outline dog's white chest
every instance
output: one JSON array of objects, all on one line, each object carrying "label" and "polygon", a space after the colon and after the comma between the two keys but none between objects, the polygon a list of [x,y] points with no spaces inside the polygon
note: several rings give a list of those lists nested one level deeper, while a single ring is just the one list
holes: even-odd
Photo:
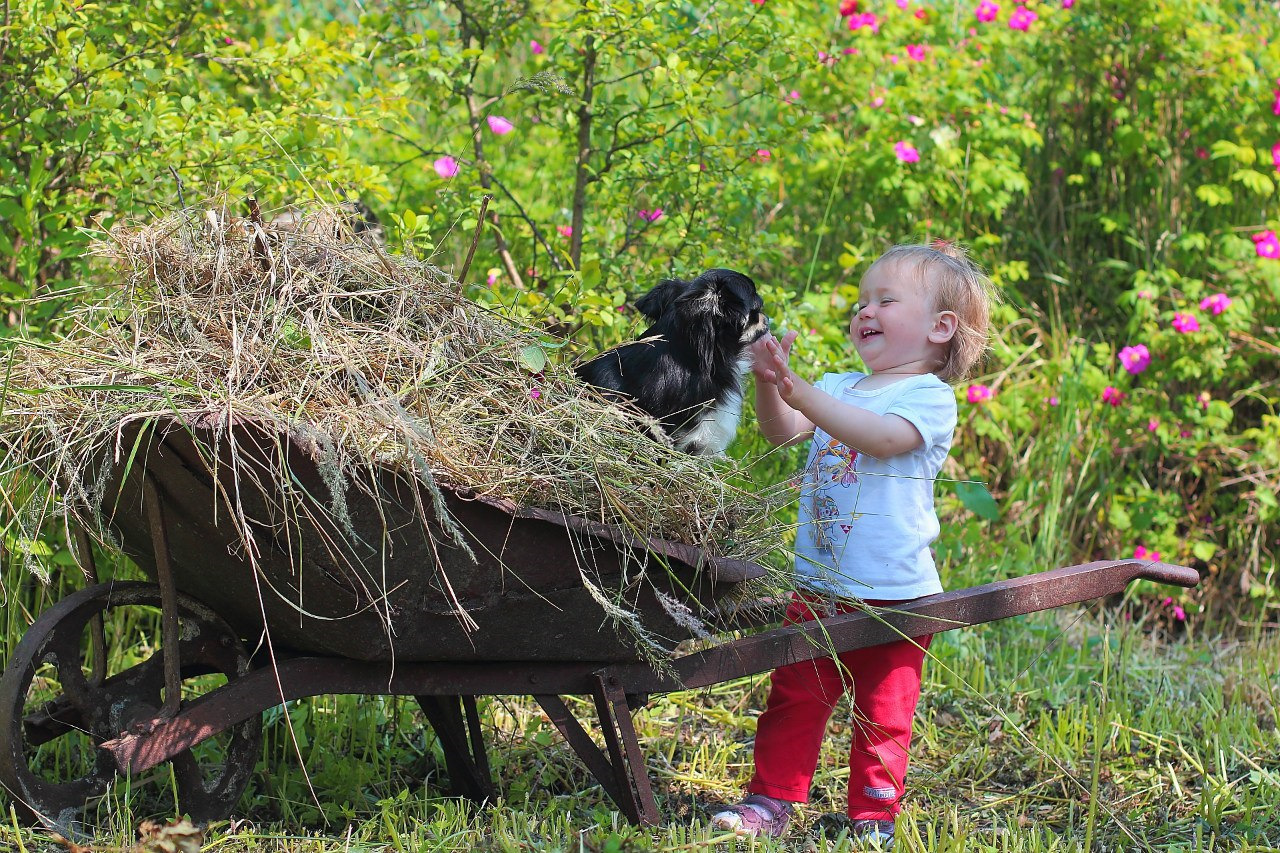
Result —
[{"label": "dog's white chest", "polygon": [[700,455],[723,454],[734,438],[741,416],[743,400],[741,393],[731,393],[723,400],[712,405],[704,412],[695,426],[675,441],[676,448],[684,452]]}]

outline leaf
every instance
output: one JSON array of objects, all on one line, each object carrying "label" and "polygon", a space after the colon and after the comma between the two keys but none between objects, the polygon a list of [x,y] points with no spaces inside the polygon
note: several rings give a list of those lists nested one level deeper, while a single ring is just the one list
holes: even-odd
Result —
[{"label": "leaf", "polygon": [[547,358],[546,353],[540,345],[532,344],[524,347],[520,350],[519,357],[520,363],[531,373],[541,373],[546,366],[547,362]]},{"label": "leaf", "polygon": [[1205,184],[1196,188],[1195,193],[1197,198],[1211,207],[1230,204],[1233,200],[1232,192],[1227,188],[1216,184]]},{"label": "leaf", "polygon": [[971,512],[989,521],[997,521],[1000,517],[1000,512],[997,502],[984,485],[980,483],[971,481],[961,481],[956,484],[956,492],[963,505]]},{"label": "leaf", "polygon": [[1213,542],[1201,541],[1192,544],[1192,552],[1194,556],[1203,561],[1207,562],[1213,557],[1217,550],[1217,546]]}]

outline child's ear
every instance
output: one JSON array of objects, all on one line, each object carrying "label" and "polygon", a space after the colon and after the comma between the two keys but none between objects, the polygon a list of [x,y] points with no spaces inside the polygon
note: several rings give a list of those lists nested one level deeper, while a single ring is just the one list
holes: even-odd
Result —
[{"label": "child's ear", "polygon": [[949,342],[954,336],[958,328],[958,317],[953,311],[940,311],[935,316],[935,321],[928,336],[930,342],[940,344]]}]

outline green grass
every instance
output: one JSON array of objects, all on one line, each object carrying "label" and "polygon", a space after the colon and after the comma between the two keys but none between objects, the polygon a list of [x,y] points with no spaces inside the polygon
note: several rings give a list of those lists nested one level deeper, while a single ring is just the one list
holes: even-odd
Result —
[{"label": "green grass", "polygon": [[[900,821],[899,851],[1264,850],[1280,845],[1280,739],[1276,727],[1280,680],[1280,640],[1270,634],[1234,640],[1179,630],[1177,637],[1136,598],[1114,608],[1073,608],[940,635],[934,642],[919,714],[908,805]],[[751,768],[751,735],[767,689],[761,677],[658,697],[636,719],[665,824],[653,830],[629,827],[532,702],[519,696],[482,700],[482,715],[501,801],[481,809],[448,797],[442,752],[412,699],[327,696],[289,706],[297,747],[279,709],[269,714],[262,759],[235,821],[210,827],[205,851],[407,851],[467,849],[524,850],[851,849],[847,840],[812,843],[804,829],[810,819],[843,804],[849,731],[847,707],[838,710],[824,747],[812,797],[791,834],[780,842],[736,843],[707,829],[706,818],[717,803],[735,800]],[[173,815],[166,766],[120,786],[99,806],[97,850],[131,843],[138,820]],[[54,594],[40,589],[18,590],[9,574],[5,641],[11,649],[23,624],[20,598],[36,613]],[[0,850],[46,849],[48,837],[7,820],[0,828]],[[148,627],[130,625],[112,636],[145,636]],[[582,716],[590,713],[588,703],[572,700]]]}]

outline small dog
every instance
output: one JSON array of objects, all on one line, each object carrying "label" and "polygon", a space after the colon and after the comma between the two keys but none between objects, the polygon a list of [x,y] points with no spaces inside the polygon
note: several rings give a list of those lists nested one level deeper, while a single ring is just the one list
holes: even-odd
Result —
[{"label": "small dog", "polygon": [[677,449],[695,455],[722,454],[733,438],[741,415],[744,374],[751,369],[750,345],[768,331],[769,323],[752,279],[728,269],[711,269],[691,281],[663,280],[634,304],[653,324],[635,341],[606,352],[575,368],[578,376],[611,396],[630,400],[659,421]]}]

